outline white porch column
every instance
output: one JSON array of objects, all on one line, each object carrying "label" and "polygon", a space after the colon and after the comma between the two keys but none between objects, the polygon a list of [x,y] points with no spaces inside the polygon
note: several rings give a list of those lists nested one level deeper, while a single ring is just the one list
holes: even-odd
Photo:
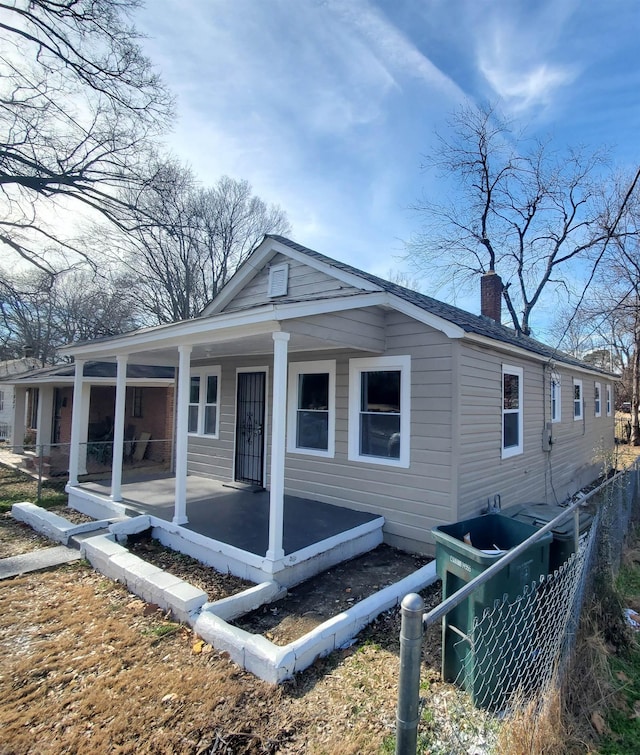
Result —
[{"label": "white porch column", "polygon": [[14,388],[14,410],[11,434],[11,440],[12,452],[19,454],[23,453],[23,449],[24,438],[26,431],[26,418],[27,388],[16,385]]},{"label": "white porch column", "polygon": [[273,392],[272,401],[272,426],[270,490],[269,547],[266,555],[268,559],[276,560],[284,557],[283,542],[284,508],[285,441],[287,384],[287,366],[289,333],[283,332],[273,332],[272,336],[274,344]]},{"label": "white porch column", "polygon": [[40,387],[37,415],[37,451],[44,456],[48,456],[51,452],[51,446],[54,406],[53,407],[54,388],[50,385],[44,385]]},{"label": "white porch column", "polygon": [[[84,388],[83,373],[85,361],[76,359],[75,362],[74,385],[71,430],[71,440],[69,458],[69,485],[74,486],[78,484],[78,480],[80,457],[80,444],[82,421],[82,417],[88,417],[88,407],[83,407],[87,397]],[[85,446],[83,457],[86,467],[86,448]]]},{"label": "white porch column", "polygon": [[125,402],[126,394],[126,384],[128,355],[117,355],[117,362],[115,406],[114,419],[114,431],[112,459],[111,500],[118,502],[122,500],[121,490],[124,442]]},{"label": "white porch column", "polygon": [[179,359],[177,393],[176,399],[177,411],[175,446],[176,461],[175,466],[176,471],[175,478],[175,506],[173,524],[184,524],[188,522],[186,511],[187,485],[188,420],[190,380],[190,358],[192,347],[188,345],[181,345],[179,349]]},{"label": "white porch column", "polygon": [[88,436],[91,390],[91,383],[83,380],[82,387],[80,422],[80,430],[78,456],[78,474],[81,475],[87,474]]}]

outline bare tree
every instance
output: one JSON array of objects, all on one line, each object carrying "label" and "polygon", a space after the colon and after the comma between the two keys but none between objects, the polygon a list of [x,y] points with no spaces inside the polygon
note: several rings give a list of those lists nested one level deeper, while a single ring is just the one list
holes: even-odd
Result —
[{"label": "bare tree", "polygon": [[611,238],[621,232],[613,221],[620,216],[617,201],[623,201],[624,195],[607,192],[607,182],[603,175],[606,165],[602,154],[587,154],[579,150],[557,153],[549,142],[534,142],[514,133],[511,127],[490,107],[465,107],[455,113],[451,121],[452,137],[440,139],[440,147],[426,160],[426,167],[439,169],[444,178],[454,180],[456,185],[451,202],[445,205],[426,200],[417,206],[426,224],[410,245],[410,255],[418,266],[440,271],[442,280],[459,284],[488,271],[499,272],[503,282],[503,297],[515,331],[527,335],[531,334],[531,317],[544,292],[566,290],[565,278],[575,267],[575,261],[590,258],[596,263]]},{"label": "bare tree", "polygon": [[387,274],[386,279],[391,282],[408,289],[419,292],[421,291],[423,286],[422,281],[419,276],[414,275],[409,272],[396,269],[390,268]]},{"label": "bare tree", "polygon": [[[599,276],[600,284],[608,293],[610,304],[605,310],[605,316],[610,326],[612,341],[619,344],[624,338],[628,341],[627,352],[626,377],[631,379],[629,388],[632,418],[631,441],[632,445],[640,445],[640,234],[640,198],[636,192],[626,192],[628,196],[618,224],[625,232],[617,234],[610,246]],[[618,181],[618,192],[623,193],[624,181]]]},{"label": "bare tree", "polygon": [[136,317],[136,300],[127,281],[120,277],[96,277],[94,271],[87,267],[83,270],[74,270],[54,275],[35,269],[16,275],[9,275],[5,270],[0,275],[0,343],[5,359],[22,357],[27,351],[44,365],[55,363],[57,347],[71,342],[118,334],[134,329],[138,324]]},{"label": "bare tree", "polygon": [[148,141],[164,127],[171,112],[171,100],[138,44],[139,36],[128,20],[132,11],[140,4],[138,0],[0,0],[0,190],[3,199],[0,214],[0,241],[5,248],[49,273],[59,263],[51,261],[50,250],[58,245],[72,255],[82,252],[61,228],[80,211],[98,212],[115,223],[121,223],[124,208],[119,190],[138,175]]},{"label": "bare tree", "polygon": [[127,234],[111,234],[108,246],[126,268],[136,289],[140,307],[150,323],[166,323],[189,318],[198,315],[267,233],[288,233],[289,225],[286,215],[279,207],[270,206],[253,194],[249,182],[224,176],[211,188],[199,188],[191,170],[172,159],[159,161],[153,168],[153,177],[135,200],[142,213],[136,228]]}]

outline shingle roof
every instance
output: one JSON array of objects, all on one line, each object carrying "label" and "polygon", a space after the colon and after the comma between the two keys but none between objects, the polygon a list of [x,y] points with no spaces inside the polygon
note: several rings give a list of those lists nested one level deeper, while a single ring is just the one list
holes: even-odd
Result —
[{"label": "shingle roof", "polygon": [[[75,363],[58,365],[39,369],[12,376],[12,381],[36,382],[40,379],[51,378],[73,378],[75,374]],[[174,368],[167,366],[147,365],[127,364],[127,378],[132,379],[174,379]],[[87,361],[84,366],[84,378],[116,378],[117,365],[113,362],[107,362]]]},{"label": "shingle roof", "polygon": [[500,324],[490,318],[476,315],[428,296],[383,279],[347,264],[331,258],[297,243],[283,236],[269,234],[268,237],[305,255],[345,272],[356,275],[405,301],[414,305],[459,327],[467,333],[473,333],[517,347],[548,358],[606,374],[610,374],[530,337],[516,333],[516,331]]}]

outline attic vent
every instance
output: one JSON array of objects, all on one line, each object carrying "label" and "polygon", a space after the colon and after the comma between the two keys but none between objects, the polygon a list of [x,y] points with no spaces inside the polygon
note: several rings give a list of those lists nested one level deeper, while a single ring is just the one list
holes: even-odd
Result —
[{"label": "attic vent", "polygon": [[288,273],[289,267],[288,263],[282,263],[284,264],[275,265],[269,268],[268,293],[268,297],[274,297],[285,296],[288,291]]}]

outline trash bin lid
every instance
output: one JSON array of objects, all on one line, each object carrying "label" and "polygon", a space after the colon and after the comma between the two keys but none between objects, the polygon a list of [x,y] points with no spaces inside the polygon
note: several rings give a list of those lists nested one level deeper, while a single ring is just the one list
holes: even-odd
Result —
[{"label": "trash bin lid", "polygon": [[[528,502],[506,508],[501,511],[501,515],[541,528],[565,511],[564,507],[554,504],[549,504],[542,502]],[[571,514],[563,521],[557,524],[552,530],[554,536],[561,538],[574,537],[574,518]],[[590,528],[593,517],[588,511],[581,510],[579,516],[579,531],[581,535]]]}]

